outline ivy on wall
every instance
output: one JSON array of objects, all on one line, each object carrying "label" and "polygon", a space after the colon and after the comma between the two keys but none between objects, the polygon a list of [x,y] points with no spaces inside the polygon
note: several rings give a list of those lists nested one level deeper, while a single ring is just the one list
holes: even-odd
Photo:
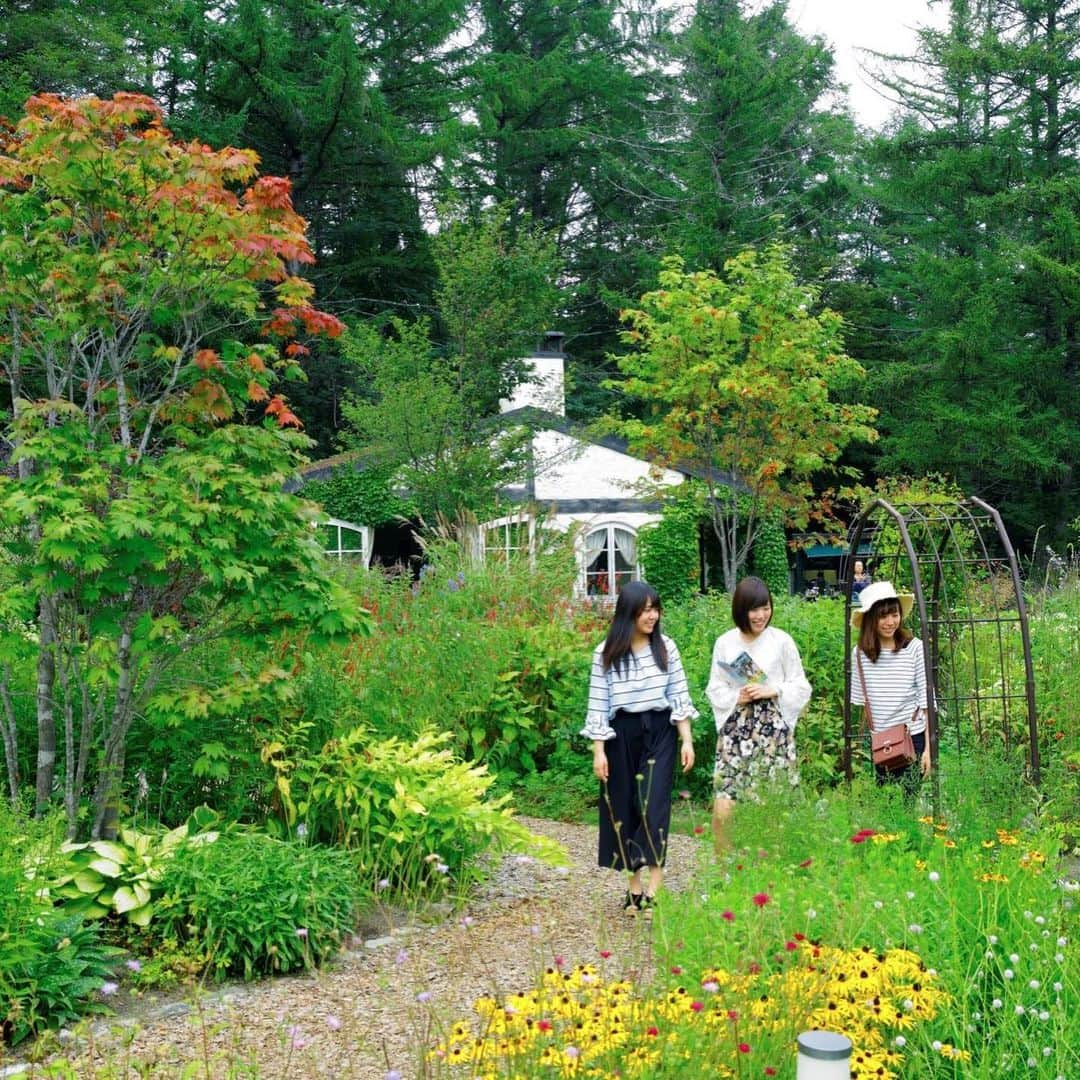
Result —
[{"label": "ivy on wall", "polygon": [[790,587],[789,569],[786,538],[782,522],[775,517],[761,521],[753,545],[751,562],[753,573],[764,581],[774,596],[784,596],[788,594]]},{"label": "ivy on wall", "polygon": [[642,527],[638,534],[639,556],[645,578],[659,593],[664,603],[681,603],[699,591],[700,577],[699,533],[705,512],[701,494],[691,482],[685,482],[675,495],[664,502],[659,523]]},{"label": "ivy on wall", "polygon": [[399,518],[415,516],[415,509],[409,500],[395,493],[392,486],[392,471],[387,468],[374,467],[359,471],[346,467],[338,470],[325,480],[310,481],[304,485],[302,493],[304,497],[320,504],[330,516],[354,523],[375,527],[387,524]]}]

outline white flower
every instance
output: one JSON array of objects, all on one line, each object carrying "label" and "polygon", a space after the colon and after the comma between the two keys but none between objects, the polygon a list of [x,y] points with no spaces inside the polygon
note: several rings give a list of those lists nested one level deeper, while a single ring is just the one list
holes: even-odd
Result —
[{"label": "white flower", "polygon": [[1060,993],[1062,989],[1063,985],[1061,982],[1056,982],[1053,984],[1053,988],[1056,993]]},{"label": "white flower", "polygon": [[936,1052],[940,1052],[942,1048],[942,1044],[940,1040],[934,1040],[932,1043],[932,1047]]},{"label": "white flower", "polygon": [[915,891],[906,891],[906,899],[911,900],[915,898]]},{"label": "white flower", "polygon": [[1024,918],[1029,919],[1033,918],[1033,913],[1026,909],[1023,913]]},{"label": "white flower", "polygon": [[1011,980],[1015,977],[1014,972],[1010,969],[1005,969],[1003,973],[1003,978],[1007,980]]},{"label": "white flower", "polygon": [[1017,1004],[1014,1009],[1016,1016],[1021,1016],[1025,1014],[1025,1007],[1021,1004]]},{"label": "white flower", "polygon": [[1035,923],[1041,926],[1045,924],[1045,917],[1040,915],[1035,917]]},{"label": "white flower", "polygon": [[998,939],[997,935],[992,934],[988,936],[988,940],[991,945],[995,945],[998,943]]},{"label": "white flower", "polygon": [[1003,1001],[999,998],[995,998],[992,1000],[991,1007],[994,1009],[1001,1009],[1003,1006]]},{"label": "white flower", "polygon": [[1044,1022],[1048,1020],[1050,1015],[1048,1011],[1042,1010],[1039,1014],[1039,1020]]},{"label": "white flower", "polygon": [[894,1040],[894,1044],[899,1048],[903,1048],[906,1044],[906,1038],[902,1035],[898,1035]]},{"label": "white flower", "polygon": [[908,926],[909,932],[913,934],[920,934],[923,932],[923,928],[919,924],[913,923]]},{"label": "white flower", "polygon": [[1057,943],[1059,947],[1064,948],[1067,944],[1067,938],[1063,936],[1057,939]]},{"label": "white flower", "polygon": [[988,949],[985,953],[985,958],[989,960],[994,958],[994,953],[992,949]]},{"label": "white flower", "polygon": [[1037,979],[1031,979],[1029,982],[1029,987],[1034,990],[1040,989],[1040,981]]},{"label": "white flower", "polygon": [[815,909],[812,908],[807,910],[806,914],[809,919],[816,919],[817,913]]},{"label": "white flower", "polygon": [[1052,1048],[1047,1046],[1043,1048],[1042,1052],[1044,1057],[1049,1057],[1053,1054]]},{"label": "white flower", "polygon": [[882,910],[883,904],[880,900],[876,900],[873,905],[876,910]]},{"label": "white flower", "polygon": [[1019,961],[1019,955],[1015,953],[1011,953],[1009,959],[1013,964],[1017,964]]},{"label": "white flower", "polygon": [[937,883],[940,879],[940,874],[936,871],[930,871],[928,875],[929,880],[933,883]]},{"label": "white flower", "polygon": [[914,1008],[914,1002],[910,999],[905,999],[902,1004],[904,1009],[911,1012]]}]

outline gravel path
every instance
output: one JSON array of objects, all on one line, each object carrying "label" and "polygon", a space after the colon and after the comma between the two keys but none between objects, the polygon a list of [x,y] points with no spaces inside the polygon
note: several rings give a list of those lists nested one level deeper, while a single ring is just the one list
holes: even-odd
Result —
[{"label": "gravel path", "polygon": [[[622,877],[595,867],[595,828],[540,820],[522,819],[528,827],[565,845],[571,858],[568,868],[552,868],[515,857],[505,858],[489,882],[466,909],[437,923],[371,926],[332,965],[314,974],[228,987],[181,998],[146,997],[123,1003],[116,1017],[70,1035],[66,1051],[51,1060],[69,1062],[79,1080],[113,1080],[139,1076],[168,1077],[343,1078],[383,1080],[392,1068],[405,1080],[424,1076],[420,1047],[432,1044],[438,1023],[469,1015],[472,1001],[481,994],[503,995],[532,985],[538,972],[561,956],[566,964],[599,960],[600,949],[613,954],[603,962],[610,972],[641,978],[650,970],[650,924],[621,912]],[[701,845],[691,837],[672,836],[666,887],[676,890],[686,887]]]}]

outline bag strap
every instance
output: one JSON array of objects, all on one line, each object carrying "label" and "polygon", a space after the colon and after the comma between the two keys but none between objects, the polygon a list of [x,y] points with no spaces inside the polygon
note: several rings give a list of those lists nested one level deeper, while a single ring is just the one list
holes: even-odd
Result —
[{"label": "bag strap", "polygon": [[872,716],[871,707],[861,660],[860,649],[856,646],[855,654],[858,673],[863,693],[863,719],[868,733],[872,733]]}]

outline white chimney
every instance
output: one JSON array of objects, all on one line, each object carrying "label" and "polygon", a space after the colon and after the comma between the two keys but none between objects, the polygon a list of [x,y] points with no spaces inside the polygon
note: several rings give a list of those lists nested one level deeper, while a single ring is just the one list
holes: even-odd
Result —
[{"label": "white chimney", "polygon": [[500,400],[501,413],[527,407],[538,408],[561,416],[565,416],[565,355],[562,348],[564,334],[549,330],[537,351],[530,357],[524,359],[525,366],[531,374],[515,388],[512,398]]}]

